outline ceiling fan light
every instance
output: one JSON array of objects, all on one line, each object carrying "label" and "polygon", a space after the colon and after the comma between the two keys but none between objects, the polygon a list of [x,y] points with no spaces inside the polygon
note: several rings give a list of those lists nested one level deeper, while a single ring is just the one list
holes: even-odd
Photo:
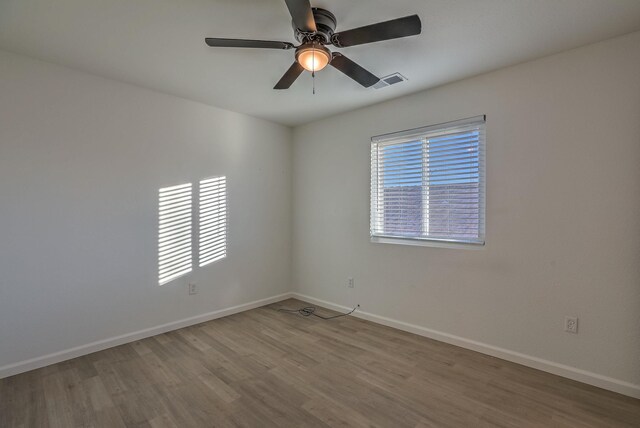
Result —
[{"label": "ceiling fan light", "polygon": [[312,72],[321,70],[327,66],[331,60],[331,54],[329,50],[320,44],[313,43],[313,44],[302,45],[296,52],[296,61],[306,70]]}]

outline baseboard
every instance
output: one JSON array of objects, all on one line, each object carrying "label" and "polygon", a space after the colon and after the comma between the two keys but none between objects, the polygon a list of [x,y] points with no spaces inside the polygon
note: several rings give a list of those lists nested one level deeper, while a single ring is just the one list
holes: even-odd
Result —
[{"label": "baseboard", "polygon": [[[640,385],[635,384],[543,359],[502,348],[427,328],[393,319],[358,310],[354,312],[353,316],[370,321],[447,343],[540,370],[608,390],[636,398],[640,398]],[[347,311],[353,309],[348,307],[294,292],[292,296],[298,299],[330,309],[338,311]]]},{"label": "baseboard", "polygon": [[0,379],[57,363],[88,354],[160,334],[208,321],[259,307],[284,300],[291,297],[293,293],[284,293],[275,296],[195,316],[137,331],[114,337],[109,338],[61,351],[0,367]]}]

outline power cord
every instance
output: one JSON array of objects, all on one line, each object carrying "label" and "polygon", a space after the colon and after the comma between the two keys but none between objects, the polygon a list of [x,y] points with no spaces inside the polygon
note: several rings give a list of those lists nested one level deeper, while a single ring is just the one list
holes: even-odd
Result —
[{"label": "power cord", "polygon": [[305,317],[314,316],[324,320],[328,320],[337,318],[349,315],[353,313],[360,305],[355,306],[350,312],[327,317],[322,316],[315,313],[317,307],[309,306],[298,309],[287,309],[281,308],[277,310],[281,312],[297,313]]}]

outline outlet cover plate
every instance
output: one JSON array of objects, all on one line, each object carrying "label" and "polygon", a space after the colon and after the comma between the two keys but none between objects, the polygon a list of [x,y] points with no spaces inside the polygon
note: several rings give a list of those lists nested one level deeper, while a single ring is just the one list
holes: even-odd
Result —
[{"label": "outlet cover plate", "polygon": [[579,318],[575,317],[566,316],[565,319],[564,326],[565,326],[564,330],[569,333],[576,334],[578,333],[578,319]]}]

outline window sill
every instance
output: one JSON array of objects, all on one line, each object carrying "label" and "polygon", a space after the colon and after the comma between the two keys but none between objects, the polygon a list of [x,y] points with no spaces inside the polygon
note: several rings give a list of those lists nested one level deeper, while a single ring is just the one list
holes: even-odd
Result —
[{"label": "window sill", "polygon": [[478,250],[483,249],[486,243],[467,243],[442,240],[436,240],[395,238],[389,237],[372,236],[370,239],[372,243],[394,244],[399,245],[418,246],[455,249]]}]

